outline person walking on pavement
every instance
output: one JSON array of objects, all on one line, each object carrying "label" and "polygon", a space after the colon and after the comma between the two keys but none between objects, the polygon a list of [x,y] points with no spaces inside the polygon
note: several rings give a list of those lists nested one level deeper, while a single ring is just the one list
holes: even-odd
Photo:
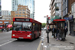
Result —
[{"label": "person walking on pavement", "polygon": [[56,34],[56,38],[58,41],[59,37],[59,28],[57,28]]},{"label": "person walking on pavement", "polygon": [[61,29],[59,31],[60,35],[59,33],[60,39],[61,41],[64,37],[64,30],[62,26]]},{"label": "person walking on pavement", "polygon": [[55,26],[54,33],[54,38],[56,38],[56,28]]},{"label": "person walking on pavement", "polygon": [[65,31],[64,29],[65,33],[65,38],[68,30],[66,26],[65,27]]},{"label": "person walking on pavement", "polygon": [[52,38],[54,35],[54,29],[56,28],[53,28],[52,31]]}]

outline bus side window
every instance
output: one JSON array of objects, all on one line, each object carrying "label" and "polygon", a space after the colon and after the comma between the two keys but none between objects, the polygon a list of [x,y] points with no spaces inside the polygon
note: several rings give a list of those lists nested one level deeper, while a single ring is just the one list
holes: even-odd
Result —
[{"label": "bus side window", "polygon": [[37,23],[37,31],[39,31],[39,25]]},{"label": "bus side window", "polygon": [[37,31],[37,24],[35,22],[35,31]]},{"label": "bus side window", "polygon": [[40,23],[39,29],[41,32],[41,25]]},{"label": "bus side window", "polygon": [[34,32],[35,30],[35,23],[33,23],[33,28],[32,28]]}]

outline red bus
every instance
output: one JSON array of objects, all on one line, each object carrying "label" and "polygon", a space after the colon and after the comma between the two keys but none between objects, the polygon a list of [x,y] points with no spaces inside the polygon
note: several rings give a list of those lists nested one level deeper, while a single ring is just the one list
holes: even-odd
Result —
[{"label": "red bus", "polygon": [[4,25],[0,25],[0,28],[1,32],[3,28],[4,30]]},{"label": "red bus", "polygon": [[12,34],[12,38],[21,39],[28,39],[32,40],[40,36],[41,34],[41,23],[33,19],[29,18],[13,18],[13,27]]}]

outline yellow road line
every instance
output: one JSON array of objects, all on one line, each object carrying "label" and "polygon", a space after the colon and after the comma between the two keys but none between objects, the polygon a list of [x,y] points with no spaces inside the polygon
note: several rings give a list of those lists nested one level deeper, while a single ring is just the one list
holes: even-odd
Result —
[{"label": "yellow road line", "polygon": [[41,40],[37,49],[38,50],[40,50],[41,45],[42,41]]}]

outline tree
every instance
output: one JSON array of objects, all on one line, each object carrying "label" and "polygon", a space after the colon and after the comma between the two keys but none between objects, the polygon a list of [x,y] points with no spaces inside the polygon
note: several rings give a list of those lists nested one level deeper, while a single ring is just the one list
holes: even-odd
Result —
[{"label": "tree", "polygon": [[45,27],[46,25],[46,23],[42,23],[42,27]]}]

